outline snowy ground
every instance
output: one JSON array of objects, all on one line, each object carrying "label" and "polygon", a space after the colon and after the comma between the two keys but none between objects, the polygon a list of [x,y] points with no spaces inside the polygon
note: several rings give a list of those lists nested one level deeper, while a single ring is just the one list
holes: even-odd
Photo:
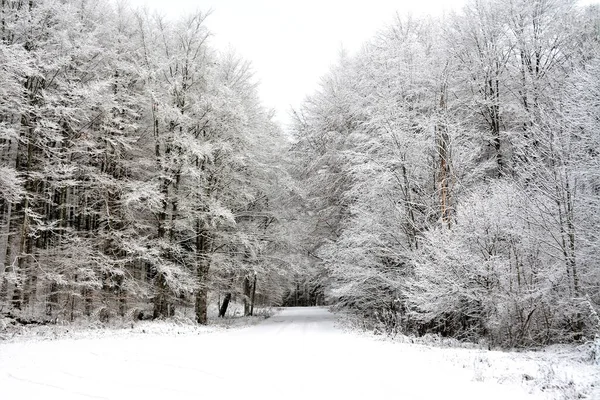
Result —
[{"label": "snowy ground", "polygon": [[[398,343],[403,346],[418,348],[427,353],[451,363],[456,367],[470,371],[473,380],[481,382],[510,383],[519,385],[536,398],[557,400],[584,399],[600,400],[600,366],[593,361],[593,343],[582,345],[557,345],[548,347],[540,351],[489,351],[479,346],[433,336],[426,336],[422,338],[409,337],[400,335],[393,338],[381,335],[376,335],[361,330],[361,334],[374,340]],[[356,323],[350,318],[344,325],[357,331]]]},{"label": "snowy ground", "polygon": [[[426,346],[385,341],[342,331],[336,327],[334,317],[323,308],[286,309],[260,324],[240,329],[207,328],[162,330],[152,332],[136,328],[103,337],[42,340],[24,339],[0,342],[0,398],[5,399],[139,399],[360,399],[541,399],[548,398],[548,393],[523,384],[523,372],[536,379],[535,372],[518,370],[522,365],[518,362],[511,366],[502,360],[499,367],[513,369],[502,376],[517,376],[499,383],[494,377],[486,375],[496,362],[493,353],[480,354],[472,350],[431,348]],[[477,362],[489,364],[487,369],[478,367]]]}]

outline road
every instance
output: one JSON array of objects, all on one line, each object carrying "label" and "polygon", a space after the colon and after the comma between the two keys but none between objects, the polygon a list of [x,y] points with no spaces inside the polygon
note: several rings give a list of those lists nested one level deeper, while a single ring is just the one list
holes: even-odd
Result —
[{"label": "road", "polygon": [[344,332],[336,327],[334,316],[322,308],[297,308],[284,310],[259,325],[199,335],[140,335],[86,339],[70,339],[36,342],[0,343],[0,399],[230,399],[497,399],[531,399],[520,387],[478,382],[472,370],[452,364],[422,346],[404,345]]}]

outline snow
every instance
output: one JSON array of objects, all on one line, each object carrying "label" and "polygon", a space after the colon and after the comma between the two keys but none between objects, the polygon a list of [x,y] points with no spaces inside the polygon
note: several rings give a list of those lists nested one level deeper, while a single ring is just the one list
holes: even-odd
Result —
[{"label": "snow", "polygon": [[154,331],[138,328],[104,337],[70,338],[55,340],[22,340],[0,343],[0,394],[3,399],[23,398],[68,399],[171,399],[202,398],[238,399],[365,399],[369,398],[404,399],[544,399],[544,392],[528,393],[527,387],[517,381],[499,382],[483,379],[485,374],[469,365],[460,364],[466,359],[455,355],[465,349],[444,349],[382,340],[341,330],[336,324],[336,318],[324,308],[288,308],[260,324],[240,329],[207,328],[158,329]]}]

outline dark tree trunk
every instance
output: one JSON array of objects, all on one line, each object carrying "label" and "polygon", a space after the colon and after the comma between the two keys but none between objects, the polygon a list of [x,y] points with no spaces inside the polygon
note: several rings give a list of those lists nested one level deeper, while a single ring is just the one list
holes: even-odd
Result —
[{"label": "dark tree trunk", "polygon": [[251,305],[250,314],[252,317],[255,302],[256,286],[257,280],[257,276],[255,272],[252,292]]},{"label": "dark tree trunk", "polygon": [[207,324],[207,309],[208,303],[207,299],[208,289],[208,274],[210,267],[209,253],[210,243],[209,233],[202,229],[202,224],[198,218],[196,221],[196,245],[197,271],[197,286],[195,306],[195,314],[197,323],[202,324]]},{"label": "dark tree trunk", "polygon": [[244,315],[246,316],[250,315],[250,303],[249,301],[251,293],[250,282],[249,278],[246,276],[244,279],[243,291],[244,297]]},{"label": "dark tree trunk", "polygon": [[231,299],[231,293],[227,293],[219,310],[219,317],[222,318],[224,317],[227,311],[227,309]]},{"label": "dark tree trunk", "polygon": [[203,285],[196,291],[195,308],[196,322],[199,324],[206,325],[208,321],[207,316],[207,307],[208,303],[207,298],[207,289],[205,285]]}]

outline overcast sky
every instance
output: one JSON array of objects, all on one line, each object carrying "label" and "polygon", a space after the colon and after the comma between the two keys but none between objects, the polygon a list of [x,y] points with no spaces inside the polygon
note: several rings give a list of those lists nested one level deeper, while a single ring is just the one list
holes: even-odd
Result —
[{"label": "overcast sky", "polygon": [[[246,58],[252,61],[256,77],[260,82],[260,92],[264,105],[276,109],[278,120],[284,123],[289,122],[288,113],[290,107],[297,107],[305,97],[317,88],[320,77],[328,71],[331,64],[335,63],[342,47],[351,53],[356,51],[379,29],[392,20],[395,12],[416,14],[425,13],[439,14],[452,8],[460,8],[466,0],[312,0],[294,1],[272,0],[129,0],[133,6],[146,5],[174,18],[190,10],[213,10],[213,14],[207,19],[207,25],[214,34],[212,43],[221,49],[230,45]],[[599,0],[582,0],[587,3]]]}]

